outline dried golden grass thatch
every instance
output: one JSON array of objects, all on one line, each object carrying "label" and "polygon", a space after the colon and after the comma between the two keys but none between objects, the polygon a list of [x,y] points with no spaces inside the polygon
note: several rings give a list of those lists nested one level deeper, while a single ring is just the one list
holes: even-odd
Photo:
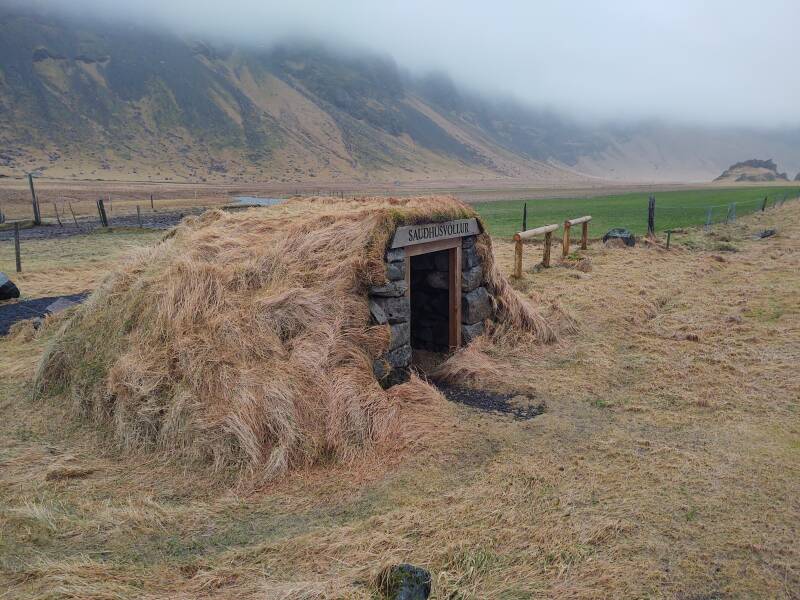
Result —
[{"label": "dried golden grass thatch", "polygon": [[[44,354],[36,376],[39,394],[64,399],[76,416],[100,426],[114,446],[127,450],[152,450],[265,479],[291,468],[332,459],[349,460],[367,444],[395,434],[403,403],[380,388],[372,374],[372,360],[388,347],[388,327],[370,326],[366,289],[385,280],[383,254],[397,225],[476,216],[472,210],[452,198],[344,200],[318,198],[292,201],[281,207],[231,214],[214,210],[184,222],[153,247],[138,252],[121,265],[59,331]],[[499,318],[549,341],[554,333],[529,305],[520,300],[494,266],[489,237],[481,234],[478,245],[486,272],[486,285],[495,296]],[[436,395],[420,393],[421,380],[405,388],[422,402]]]}]

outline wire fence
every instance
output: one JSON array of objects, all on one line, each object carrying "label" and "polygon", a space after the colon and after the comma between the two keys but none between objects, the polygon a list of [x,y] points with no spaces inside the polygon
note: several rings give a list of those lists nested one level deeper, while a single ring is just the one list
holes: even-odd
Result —
[{"label": "wire fence", "polygon": [[[601,237],[606,231],[616,228],[626,229],[637,235],[645,235],[649,232],[650,204],[647,194],[624,194],[616,196],[592,197],[567,199],[517,200],[483,202],[475,206],[493,236],[510,238],[519,231],[551,223],[562,223],[567,219],[585,215],[592,215],[592,237]],[[717,224],[734,222],[745,215],[771,210],[800,197],[800,188],[793,186],[788,189],[756,190],[749,194],[746,190],[703,190],[655,194],[652,211],[653,233],[690,227],[710,227]]]},{"label": "wire fence", "polygon": [[660,216],[662,220],[660,229],[671,229],[670,225],[664,228],[664,219],[668,223],[675,222],[676,227],[684,227],[688,225],[702,225],[708,231],[713,225],[736,222],[737,218],[758,212],[763,212],[769,209],[780,207],[788,201],[797,200],[800,196],[791,196],[787,194],[783,194],[778,197],[771,199],[767,197],[752,200],[702,206],[690,205],[656,207],[657,220]]}]

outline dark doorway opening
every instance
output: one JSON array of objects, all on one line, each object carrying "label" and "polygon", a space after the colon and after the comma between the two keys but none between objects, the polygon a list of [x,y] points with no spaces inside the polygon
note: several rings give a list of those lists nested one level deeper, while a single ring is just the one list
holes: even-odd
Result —
[{"label": "dark doorway opening", "polygon": [[412,349],[439,353],[448,352],[451,346],[450,333],[450,250],[440,250],[410,257],[410,331]]}]

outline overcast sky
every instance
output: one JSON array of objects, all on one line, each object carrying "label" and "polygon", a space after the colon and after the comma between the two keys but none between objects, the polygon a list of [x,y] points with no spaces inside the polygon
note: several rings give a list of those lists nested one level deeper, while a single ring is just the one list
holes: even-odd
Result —
[{"label": "overcast sky", "polygon": [[547,2],[503,0],[345,0],[339,1],[291,0],[39,0],[50,5],[127,20],[161,24],[181,32],[262,44],[297,36],[376,50],[390,55],[402,66],[420,74],[433,69],[447,72],[457,81],[482,92],[505,94],[532,105],[553,108],[579,118],[635,119],[656,117],[687,122],[765,126],[800,126],[800,0],[661,0],[576,0]]}]

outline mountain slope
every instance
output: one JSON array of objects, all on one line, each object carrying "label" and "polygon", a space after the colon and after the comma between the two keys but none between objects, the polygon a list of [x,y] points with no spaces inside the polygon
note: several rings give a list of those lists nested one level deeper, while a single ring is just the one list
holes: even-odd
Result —
[{"label": "mountain slope", "polygon": [[710,132],[654,126],[585,127],[552,114],[463,92],[444,76],[410,77],[385,57],[335,52],[316,46],[275,46],[259,50],[214,45],[165,33],[106,23],[76,23],[51,15],[0,7],[0,175],[18,175],[30,170],[65,177],[292,182],[296,181],[505,180],[545,183],[588,181],[593,177],[634,180],[710,179],[743,154],[769,153],[791,168],[800,168],[800,131],[779,137],[758,132]]},{"label": "mountain slope", "polygon": [[206,44],[137,29],[77,26],[55,19],[7,11],[0,19],[0,107],[6,117],[0,125],[1,165],[9,173],[35,169],[74,176],[135,175],[208,179],[272,179],[290,181],[313,178],[383,179],[455,176],[473,178],[488,176],[557,179],[571,176],[560,169],[514,153],[442,116],[410,89],[394,64],[383,58],[338,56],[319,48],[277,48],[261,52],[216,49]]}]

